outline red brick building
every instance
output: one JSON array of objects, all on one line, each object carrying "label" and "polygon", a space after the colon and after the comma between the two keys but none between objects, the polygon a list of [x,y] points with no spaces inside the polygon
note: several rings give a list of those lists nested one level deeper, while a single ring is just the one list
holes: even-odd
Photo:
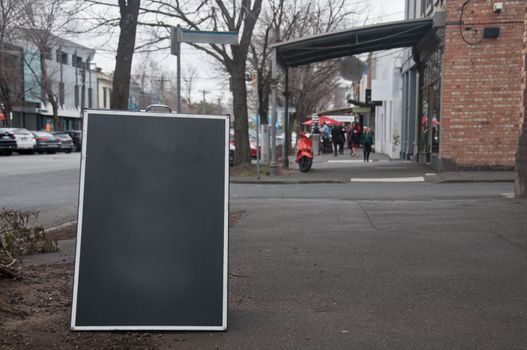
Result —
[{"label": "red brick building", "polygon": [[522,98],[521,113],[523,124],[522,128],[523,132],[519,142],[519,151],[516,155],[516,167],[517,175],[515,187],[515,192],[517,196],[527,197],[527,5],[526,3],[524,14],[524,23],[523,46],[522,78]]},{"label": "red brick building", "polygon": [[[446,4],[446,21],[444,45],[441,138],[439,152],[442,166],[446,168],[483,167],[499,167],[512,168],[515,163],[515,156],[521,122],[522,84],[521,76],[523,59],[522,46],[524,28],[525,1],[470,1],[463,7],[464,0],[448,0]],[[499,3],[503,5],[501,11]]]},{"label": "red brick building", "polygon": [[512,169],[515,165],[515,158],[522,117],[521,111],[522,95],[522,45],[525,27],[524,22],[526,0],[406,0],[406,19],[427,17],[433,18],[434,26],[414,48],[403,63],[403,120],[401,157],[405,159],[415,159],[423,163],[430,163],[438,170],[474,169]]}]

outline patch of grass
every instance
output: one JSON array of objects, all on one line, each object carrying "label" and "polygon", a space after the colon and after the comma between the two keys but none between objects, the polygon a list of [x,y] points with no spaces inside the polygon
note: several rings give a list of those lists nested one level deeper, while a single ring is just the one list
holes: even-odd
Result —
[{"label": "patch of grass", "polygon": [[[231,176],[240,177],[255,177],[257,174],[257,169],[255,164],[242,164],[234,166],[230,167],[230,172]],[[269,166],[265,165],[260,165],[260,174],[261,176],[265,176],[269,174]]]},{"label": "patch of grass", "polygon": [[[257,171],[256,164],[239,164],[241,165],[231,166],[230,169],[230,176],[237,177],[256,177]],[[289,168],[290,169],[282,168],[281,163],[280,161],[277,170],[277,176],[287,176],[292,173],[296,172],[297,170]],[[260,176],[268,176],[270,172],[270,166],[261,164],[260,167]],[[294,165],[290,165],[291,167]]]}]

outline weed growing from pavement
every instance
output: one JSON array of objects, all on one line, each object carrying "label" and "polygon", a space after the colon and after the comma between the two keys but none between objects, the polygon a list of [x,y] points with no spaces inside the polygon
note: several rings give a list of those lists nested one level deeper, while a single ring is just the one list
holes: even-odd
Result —
[{"label": "weed growing from pavement", "polygon": [[3,208],[0,212],[0,264],[7,268],[15,262],[17,256],[39,253],[53,252],[58,251],[58,246],[56,241],[48,239],[45,234],[44,228],[40,226],[30,226],[30,222],[36,222],[38,219],[39,212],[35,210],[31,211],[25,211]]}]

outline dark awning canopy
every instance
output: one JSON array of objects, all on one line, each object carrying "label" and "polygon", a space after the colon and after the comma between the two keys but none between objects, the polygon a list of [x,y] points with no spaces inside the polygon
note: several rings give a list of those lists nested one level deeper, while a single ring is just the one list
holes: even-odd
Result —
[{"label": "dark awning canopy", "polygon": [[327,33],[276,44],[272,46],[276,50],[279,63],[284,67],[294,67],[330,59],[354,55],[369,52],[404,47],[410,47],[416,45],[419,41],[433,26],[433,19],[425,18],[385,23],[355,28],[337,32]]}]

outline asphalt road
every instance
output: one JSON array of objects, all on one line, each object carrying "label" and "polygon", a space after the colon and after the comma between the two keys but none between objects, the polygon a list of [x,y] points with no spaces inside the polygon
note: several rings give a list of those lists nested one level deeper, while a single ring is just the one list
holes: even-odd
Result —
[{"label": "asphalt road", "polygon": [[[527,202],[506,198],[512,191],[511,183],[459,184],[351,184],[270,185],[231,185],[231,210],[244,210],[244,217],[230,230],[229,265],[229,331],[221,333],[163,333],[156,338],[167,348],[190,349],[527,349]],[[49,224],[57,224],[76,218],[79,154],[53,156],[0,157],[0,206],[39,209]]]},{"label": "asphalt road", "polygon": [[[219,348],[300,349],[524,349],[527,345],[527,204],[497,196],[493,198],[468,199],[414,200],[268,199],[257,198],[234,200],[233,209],[247,209],[246,216],[231,230],[230,269],[235,274],[231,277],[230,332],[209,337],[198,334],[187,334],[186,348],[207,348],[217,344]],[[450,187],[436,186],[438,193]]]},{"label": "asphalt road", "polygon": [[52,155],[24,155],[0,156],[0,207],[25,210],[37,209],[40,213],[39,222],[46,227],[50,227],[72,221],[76,219],[78,203],[78,192],[80,161],[80,153],[65,154],[59,153]]},{"label": "asphalt road", "polygon": [[[31,155],[0,157],[0,207],[20,209],[35,209],[40,211],[40,221],[47,227],[75,220],[77,211],[80,157],[80,153],[64,154],[59,153],[54,155]],[[426,201],[450,199],[471,199],[500,197],[514,192],[511,183],[480,184],[441,184],[415,183],[394,185],[390,183],[366,184],[351,183],[349,184],[333,184],[267,185],[252,185],[235,184],[231,185],[231,201],[250,198],[265,198],[312,199],[320,202],[328,199],[347,200],[420,200]]]}]

